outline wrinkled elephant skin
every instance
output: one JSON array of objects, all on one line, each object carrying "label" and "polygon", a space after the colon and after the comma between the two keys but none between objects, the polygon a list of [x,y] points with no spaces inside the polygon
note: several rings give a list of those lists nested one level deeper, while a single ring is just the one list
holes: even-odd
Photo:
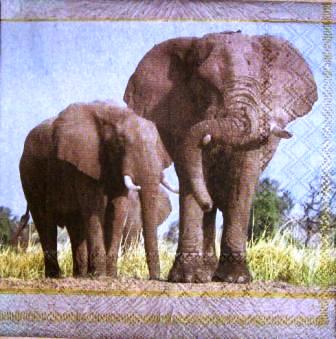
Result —
[{"label": "wrinkled elephant skin", "polygon": [[[124,97],[125,102],[140,115],[155,122],[167,150],[174,161],[180,184],[180,237],[175,262],[169,274],[169,281],[201,282],[213,280],[241,283],[249,282],[251,278],[246,262],[247,224],[256,184],[262,171],[271,159],[281,139],[292,136],[284,129],[288,123],[308,113],[317,99],[317,89],[311,70],[300,54],[288,41],[272,36],[250,36],[237,32],[212,33],[200,38],[178,38],[165,41],[155,46],[143,57],[128,83]],[[221,252],[218,266],[215,254],[215,218],[217,208],[224,213],[224,229],[221,241]]]},{"label": "wrinkled elephant skin", "polygon": [[89,273],[95,275],[116,275],[117,265],[117,257],[123,230],[129,207],[129,190],[139,190],[138,195],[141,206],[147,261],[151,279],[159,279],[159,267],[157,237],[158,214],[161,208],[158,204],[160,193],[160,183],[163,170],[170,165],[171,160],[163,145],[154,123],[137,115],[131,109],[118,107],[110,103],[96,102],[88,104],[73,104],[69,106],[56,117],[43,122],[33,129],[26,138],[23,154],[20,163],[20,172],[24,193],[41,241],[45,263],[45,276],[50,277],[58,277],[60,273],[57,257],[57,225],[67,227],[71,242],[73,257],[73,272],[75,276],[84,276]]}]

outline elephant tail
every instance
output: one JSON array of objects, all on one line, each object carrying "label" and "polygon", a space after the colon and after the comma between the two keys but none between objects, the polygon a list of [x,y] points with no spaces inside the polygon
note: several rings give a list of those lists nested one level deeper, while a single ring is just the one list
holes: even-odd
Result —
[{"label": "elephant tail", "polygon": [[17,240],[20,235],[24,229],[28,224],[30,216],[30,211],[27,203],[26,211],[24,215],[22,215],[20,219],[19,226],[15,233],[11,239],[11,244],[14,245],[17,243]]}]

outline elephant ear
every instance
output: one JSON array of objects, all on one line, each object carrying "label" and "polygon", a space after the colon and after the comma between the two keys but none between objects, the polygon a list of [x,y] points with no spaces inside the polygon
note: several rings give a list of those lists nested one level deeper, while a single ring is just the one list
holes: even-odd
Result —
[{"label": "elephant ear", "polygon": [[317,87],[312,73],[308,65],[297,49],[293,47],[290,43],[280,38],[270,36],[265,36],[257,37],[261,45],[263,60],[261,71],[262,84],[261,88],[262,100],[266,112],[273,112],[280,123],[284,125],[289,122],[308,113],[317,99]]},{"label": "elephant ear", "polygon": [[159,210],[158,221],[158,225],[161,225],[168,217],[172,210],[172,207],[170,199],[168,193],[161,187],[160,187],[158,199],[159,201]]},{"label": "elephant ear", "polygon": [[129,80],[124,96],[124,101],[138,114],[152,120],[159,120],[157,111],[154,115],[155,107],[160,103],[161,107],[168,94],[176,87],[176,83],[182,84],[186,72],[183,61],[192,45],[194,38],[178,38],[169,40],[154,46],[143,58],[138,65],[135,71]]},{"label": "elephant ear", "polygon": [[[130,230],[132,227],[139,228],[143,226],[142,218],[141,213],[141,204],[140,200],[139,193],[135,191],[129,191],[129,196],[128,194],[130,208],[128,213],[127,226]],[[159,208],[158,211],[158,220],[157,218],[158,225],[161,225],[168,217],[172,210],[172,207],[168,193],[166,192],[164,188],[160,187],[158,196],[157,196]]]},{"label": "elephant ear", "polygon": [[81,104],[73,104],[60,113],[54,123],[54,132],[53,136],[56,147],[56,154],[58,159],[71,163],[73,165],[79,170],[89,176],[97,180],[101,177],[100,148],[100,138],[98,130],[98,121],[94,110],[87,105]]},{"label": "elephant ear", "polygon": [[159,158],[160,159],[162,159],[163,169],[167,168],[172,164],[172,160],[167,151],[165,147],[159,134],[158,133],[157,139],[157,143],[156,145]]}]

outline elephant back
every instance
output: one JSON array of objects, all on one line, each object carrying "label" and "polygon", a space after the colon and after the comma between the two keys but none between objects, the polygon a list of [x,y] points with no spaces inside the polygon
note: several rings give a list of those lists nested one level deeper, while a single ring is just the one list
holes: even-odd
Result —
[{"label": "elephant back", "polygon": [[23,154],[29,156],[37,158],[49,158],[53,152],[54,148],[52,137],[52,129],[53,123],[56,118],[51,118],[44,121],[31,130],[26,139],[24,146],[24,150]]}]

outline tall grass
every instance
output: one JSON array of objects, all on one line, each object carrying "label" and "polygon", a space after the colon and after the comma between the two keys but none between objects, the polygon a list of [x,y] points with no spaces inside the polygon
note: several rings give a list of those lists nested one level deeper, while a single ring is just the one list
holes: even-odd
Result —
[{"label": "tall grass", "polygon": [[[248,244],[248,262],[255,281],[281,281],[297,285],[327,287],[336,285],[336,249],[329,247],[306,248],[293,241],[288,234],[277,233],[271,238],[263,237],[253,242]],[[44,269],[43,256],[40,246],[32,246],[28,250],[5,248],[0,248],[0,277],[10,277],[26,279],[43,278]],[[144,248],[142,244],[136,243],[121,256],[118,262],[118,271],[120,276],[147,279],[148,273]],[[161,278],[166,279],[170,268],[173,262],[175,253],[175,247],[166,242],[160,242]],[[59,254],[59,262],[64,276],[72,276],[72,259],[70,246],[66,246]]]},{"label": "tall grass", "polygon": [[249,265],[253,276],[255,280],[272,281],[283,281],[294,285],[317,286],[325,287],[332,286],[336,286],[336,248],[323,246],[313,248],[305,247],[293,239],[289,233],[282,233],[278,232],[271,238],[262,237],[258,240],[249,244],[247,252]]}]

